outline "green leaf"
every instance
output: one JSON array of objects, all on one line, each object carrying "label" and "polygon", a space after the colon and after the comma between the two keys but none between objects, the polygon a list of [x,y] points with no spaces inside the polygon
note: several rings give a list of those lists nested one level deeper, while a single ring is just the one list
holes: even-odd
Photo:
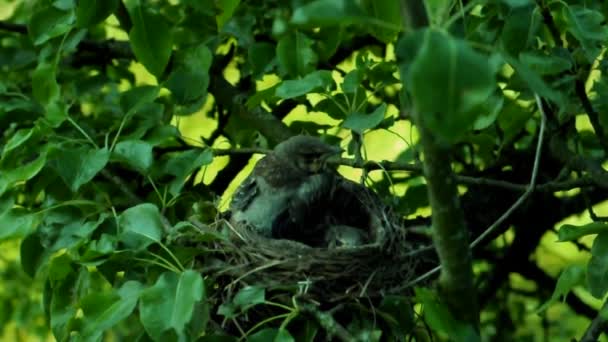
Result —
[{"label": "green leaf", "polygon": [[213,56],[206,44],[201,44],[196,47],[177,52],[175,56],[175,66],[168,79],[166,85],[178,103],[185,103],[194,101],[203,98],[207,95],[207,90],[209,83],[209,69],[212,62]]},{"label": "green leaf", "polygon": [[585,270],[583,266],[577,265],[569,265],[563,270],[558,279],[553,293],[550,299],[540,307],[536,310],[536,314],[545,310],[551,305],[557,301],[561,298],[565,299],[569,292],[576,286],[584,283],[585,277]]},{"label": "green leaf", "polygon": [[587,283],[591,294],[601,300],[608,290],[608,233],[602,232],[596,236],[592,246],[591,252],[592,256],[587,267]]},{"label": "green leaf", "polygon": [[56,80],[56,70],[54,64],[44,62],[39,64],[32,74],[32,90],[34,98],[45,107],[59,99],[60,88]]},{"label": "green leaf", "polygon": [[245,309],[255,305],[260,304],[265,302],[265,290],[263,287],[255,286],[246,286],[239,291],[235,296],[233,302],[236,306]]},{"label": "green leaf", "polygon": [[318,58],[316,53],[312,48],[313,41],[301,32],[293,32],[290,34],[286,35],[279,40],[277,44],[276,51],[279,68],[282,74],[292,76],[303,76],[314,71]]},{"label": "green leaf", "polygon": [[160,241],[163,229],[162,223],[159,210],[154,204],[145,203],[130,208],[126,210],[120,215],[118,220],[121,231],[119,238],[129,248],[138,250],[146,248],[152,243]]},{"label": "green leaf", "polygon": [[265,342],[269,341],[276,342],[294,342],[294,339],[289,332],[285,329],[265,328],[251,335],[247,338],[247,342]]},{"label": "green leaf", "polygon": [[103,21],[118,8],[119,0],[79,0],[76,12],[76,25],[79,27],[87,28],[100,23]]},{"label": "green leaf", "polygon": [[558,242],[575,241],[584,236],[592,234],[598,234],[608,232],[608,224],[601,222],[593,222],[588,224],[580,226],[565,224],[561,226],[558,232]]},{"label": "green leaf", "polygon": [[366,17],[361,7],[357,6],[357,2],[348,0],[317,0],[308,3],[295,9],[291,19],[291,23],[296,25],[323,26],[360,22]]},{"label": "green leaf", "polygon": [[107,216],[102,214],[97,221],[87,221],[79,220],[69,223],[62,227],[58,237],[49,249],[52,252],[60,250],[64,248],[69,248],[76,247],[88,241],[91,235],[103,222]]},{"label": "green leaf", "polygon": [[298,80],[291,80],[283,81],[276,89],[275,95],[283,99],[288,99],[304,95],[316,91],[320,91],[329,87],[334,84],[331,72],[325,70],[321,70],[310,73]]},{"label": "green leaf", "polygon": [[63,281],[67,278],[74,275],[76,271],[73,266],[73,262],[71,258],[68,254],[64,253],[51,259],[48,272],[48,277],[54,287],[59,283]]},{"label": "green leaf", "polygon": [[589,63],[593,63],[596,58],[599,54],[608,37],[608,28],[604,23],[604,17],[601,12],[590,8],[575,5],[569,6],[562,3],[562,13],[568,24],[567,28],[580,43],[583,48],[583,51]]},{"label": "green leaf", "polygon": [[502,55],[505,59],[515,70],[518,76],[524,80],[528,86],[533,92],[538,93],[539,96],[547,98],[556,103],[561,104],[563,103],[562,94],[556,91],[549,87],[539,74],[535,72],[529,67],[525,64],[516,59],[506,55]]},{"label": "green leaf", "polygon": [[34,233],[25,237],[21,243],[20,248],[20,256],[21,264],[23,269],[30,277],[34,277],[39,266],[40,266],[45,250],[40,238],[40,234]]},{"label": "green leaf", "polygon": [[265,42],[256,42],[251,45],[247,54],[248,58],[248,62],[252,70],[253,77],[257,79],[261,78],[264,74],[272,69],[274,63],[273,62],[275,58],[275,45]]},{"label": "green leaf", "polygon": [[346,117],[342,124],[343,127],[350,129],[360,134],[369,129],[374,128],[380,124],[384,118],[386,111],[387,107],[386,103],[383,103],[375,109],[371,114],[365,114],[357,112],[352,113]]},{"label": "green leaf", "polygon": [[243,312],[247,310],[251,307],[265,302],[265,290],[263,287],[255,286],[247,286],[238,291],[231,303],[224,303],[219,306],[218,310],[218,314],[225,316],[229,318],[235,317],[238,313]]},{"label": "green leaf", "polygon": [[153,162],[153,147],[149,142],[138,140],[130,140],[128,141],[123,141],[117,144],[114,150],[114,155],[127,164],[139,172],[144,173],[150,168]]},{"label": "green leaf", "polygon": [[160,89],[156,86],[140,86],[131,89],[121,94],[120,105],[123,111],[128,115],[133,113],[139,110],[146,104],[150,103],[154,101],[158,95]]},{"label": "green leaf", "polygon": [[66,120],[68,116],[68,106],[64,102],[60,101],[52,102],[46,107],[45,117],[48,121],[51,127],[55,128],[61,126],[59,125]]},{"label": "green leaf", "polygon": [[427,29],[424,35],[422,46],[403,77],[411,93],[415,109],[423,122],[435,135],[445,142],[452,143],[457,141],[471,128],[477,117],[470,110],[487,100],[496,87],[494,72],[487,56],[483,56],[475,51],[464,42],[453,38],[443,32],[432,29]]},{"label": "green leaf", "polygon": [[263,101],[274,103],[279,100],[275,95],[277,89],[281,83],[280,83],[262,90],[258,91],[254,94],[248,98],[246,104],[248,109],[252,109],[262,104]]},{"label": "green leaf", "polygon": [[166,173],[173,175],[177,178],[170,183],[170,190],[171,194],[176,195],[180,192],[188,176],[189,176],[196,170],[202,166],[210,164],[213,160],[213,152],[209,149],[195,149],[180,153],[170,159],[165,166]]},{"label": "green leaf", "polygon": [[[61,271],[64,276],[61,279],[61,281],[54,281],[51,279],[48,283],[52,288],[52,294],[49,307],[50,317],[50,324],[54,337],[59,341],[67,341],[70,334],[68,326],[70,322],[76,314],[76,309],[72,302],[73,284],[75,276],[69,260],[64,253],[61,257],[53,259],[49,271],[49,278],[51,278],[51,270],[56,271]],[[59,268],[56,264],[56,260],[60,260],[62,268]],[[68,276],[68,279],[64,279]]]},{"label": "green leaf", "polygon": [[81,332],[81,338],[85,341],[94,341],[100,339],[103,333],[107,331],[118,323],[126,318],[132,313],[135,308],[143,288],[142,284],[136,281],[130,280],[122,285],[117,294],[113,292],[109,293],[99,293],[93,292],[82,299],[81,303],[81,307],[83,311],[83,328]]},{"label": "green leaf", "polygon": [[151,12],[146,5],[141,4],[139,0],[123,0],[132,23],[132,27],[129,33],[129,40],[134,53],[138,60],[145,66],[147,70],[158,78],[161,76],[171,56],[173,43],[172,29],[169,25],[164,17],[159,14]]},{"label": "green leaf", "polygon": [[53,6],[48,6],[37,11],[32,15],[28,24],[28,32],[35,45],[39,45],[44,43],[50,39],[61,35],[69,31],[72,27],[75,21],[75,15],[73,10],[62,10]]},{"label": "green leaf", "polygon": [[536,36],[541,21],[540,16],[537,12],[535,6],[528,6],[520,7],[512,9],[505,21],[502,31],[500,43],[502,48],[508,53],[513,56],[518,56],[520,52],[532,45]]},{"label": "green leaf", "polygon": [[[368,16],[383,24],[382,26],[372,25],[367,29],[377,38],[387,44],[394,41],[402,24],[401,10],[399,1],[387,1],[363,0],[362,5]],[[387,28],[389,27],[394,27],[395,29]]]},{"label": "green leaf", "polygon": [[4,146],[2,153],[2,160],[12,151],[26,142],[31,138],[33,134],[36,130],[36,128],[30,128],[26,129],[20,129],[15,132],[9,139]]},{"label": "green leaf", "polygon": [[354,69],[347,74],[346,75],[342,83],[341,88],[345,93],[355,93],[359,87],[363,79],[364,75],[362,69]]},{"label": "green leaf", "polygon": [[415,288],[416,298],[423,306],[425,322],[430,326],[433,331],[442,332],[450,336],[450,340],[457,341],[480,341],[480,338],[473,327],[453,317],[445,304],[441,303],[435,294],[431,290],[423,288]]},{"label": "green leaf", "polygon": [[95,149],[87,147],[81,147],[79,148],[56,151],[56,157],[52,160],[51,165],[70,188],[75,193],[79,188],[90,181],[104,168],[108,161],[110,154],[109,150],[105,148],[101,149]]},{"label": "green leaf", "polygon": [[415,321],[414,312],[411,304],[407,297],[392,295],[387,295],[382,300],[377,312],[385,320],[392,331],[395,337],[401,336],[405,336],[411,332],[415,325]]},{"label": "green leaf", "polygon": [[471,114],[477,117],[473,125],[473,130],[482,130],[487,128],[495,122],[499,115],[503,107],[505,101],[503,95],[492,95],[485,101],[474,108],[473,107],[473,111],[477,111],[477,113]]},{"label": "green leaf", "polygon": [[533,52],[522,52],[520,55],[520,60],[525,64],[532,70],[540,75],[555,75],[570,69],[572,65],[571,61],[565,58],[555,54],[547,55],[542,54]]},{"label": "green leaf", "polygon": [[220,10],[220,14],[216,16],[217,26],[220,30],[232,17],[234,12],[238,6],[241,0],[217,0],[216,5]]},{"label": "green leaf", "polygon": [[0,178],[0,195],[4,194],[8,189],[14,185],[19,182],[27,181],[35,176],[39,173],[46,163],[47,156],[44,152],[34,160],[22,166],[18,167],[14,169],[4,170],[0,170],[2,175]]},{"label": "green leaf", "polygon": [[37,217],[20,208],[14,208],[5,212],[0,215],[0,241],[24,237],[34,231],[38,223]]},{"label": "green leaf", "polygon": [[205,292],[203,280],[200,274],[192,270],[188,270],[178,275],[171,272],[166,272],[161,275],[155,285],[145,290],[142,294],[139,308],[141,321],[148,334],[158,341],[164,331],[172,329],[180,336],[182,336],[187,323],[191,320],[195,303],[205,299]]}]

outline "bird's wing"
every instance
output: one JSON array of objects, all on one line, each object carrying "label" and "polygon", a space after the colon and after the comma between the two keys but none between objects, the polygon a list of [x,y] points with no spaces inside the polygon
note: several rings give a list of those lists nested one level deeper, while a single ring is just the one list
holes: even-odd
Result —
[{"label": "bird's wing", "polygon": [[232,200],[230,206],[231,211],[242,211],[246,209],[251,203],[258,193],[258,187],[255,175],[249,175],[238,187],[233,195]]}]

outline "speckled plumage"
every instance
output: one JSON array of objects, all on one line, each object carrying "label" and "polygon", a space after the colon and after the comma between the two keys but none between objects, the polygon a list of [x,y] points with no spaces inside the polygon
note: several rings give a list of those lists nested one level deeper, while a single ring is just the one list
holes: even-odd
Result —
[{"label": "speckled plumage", "polygon": [[299,221],[309,214],[309,208],[331,190],[333,174],[326,169],[324,161],[329,156],[337,154],[341,150],[333,146],[324,143],[318,138],[306,136],[295,136],[277,145],[273,152],[268,154],[257,163],[253,171],[238,188],[233,196],[230,208],[232,212],[232,220],[236,222],[244,222],[254,227],[261,235],[269,237],[288,238],[291,232],[286,231],[293,222],[294,228]]}]

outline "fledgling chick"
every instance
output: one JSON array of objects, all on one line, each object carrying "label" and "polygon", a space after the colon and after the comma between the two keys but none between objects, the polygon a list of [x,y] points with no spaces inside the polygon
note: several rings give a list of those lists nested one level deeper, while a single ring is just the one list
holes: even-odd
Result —
[{"label": "fledgling chick", "polygon": [[343,151],[339,148],[325,143],[317,137],[299,135],[290,138],[277,145],[273,151],[257,162],[253,171],[237,189],[233,196],[230,208],[232,213],[231,221],[249,224],[260,234],[267,237],[284,238],[293,238],[298,232],[290,231],[291,227],[303,227],[297,224],[309,214],[309,208],[331,192],[334,174],[327,166],[327,161],[330,157],[338,155]]}]

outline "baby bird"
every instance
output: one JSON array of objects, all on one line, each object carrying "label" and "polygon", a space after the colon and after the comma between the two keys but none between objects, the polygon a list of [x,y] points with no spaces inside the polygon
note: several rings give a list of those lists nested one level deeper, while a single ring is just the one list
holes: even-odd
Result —
[{"label": "baby bird", "polygon": [[[290,138],[277,145],[273,151],[257,162],[252,172],[237,189],[233,196],[230,208],[232,213],[231,220],[235,223],[245,223],[251,226],[262,236],[277,238],[287,238],[307,243],[307,237],[300,237],[301,230],[305,229],[316,207],[322,203],[324,198],[329,198],[334,182],[335,172],[329,169],[327,161],[332,157],[337,156],[341,153],[342,149],[325,143],[317,137],[299,135]],[[317,239],[324,240],[323,233],[319,233]]]}]

